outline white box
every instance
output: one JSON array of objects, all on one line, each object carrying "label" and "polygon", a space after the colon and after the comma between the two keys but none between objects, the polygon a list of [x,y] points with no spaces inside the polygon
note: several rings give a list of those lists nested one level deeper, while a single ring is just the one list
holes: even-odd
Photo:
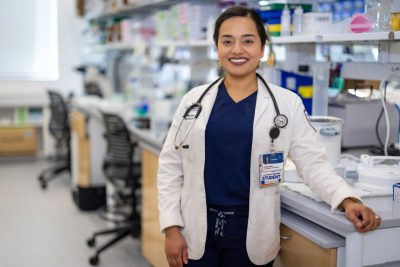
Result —
[{"label": "white box", "polygon": [[332,13],[309,12],[308,12],[303,14],[302,25],[303,23],[302,30],[302,34],[306,35],[313,34],[317,34],[322,30],[326,30],[326,28],[329,28],[332,24]]},{"label": "white box", "polygon": [[400,202],[400,183],[397,183],[393,185],[393,201],[396,202]]}]

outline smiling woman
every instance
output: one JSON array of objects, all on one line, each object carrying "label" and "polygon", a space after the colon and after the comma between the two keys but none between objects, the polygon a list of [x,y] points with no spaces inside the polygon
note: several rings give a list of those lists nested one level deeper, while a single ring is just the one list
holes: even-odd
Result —
[{"label": "smiling woman", "polygon": [[309,124],[300,98],[292,92],[266,82],[256,71],[263,55],[266,42],[268,38],[262,21],[254,10],[241,7],[232,7],[220,15],[215,24],[214,39],[217,48],[220,65],[225,75],[211,84],[197,87],[184,96],[179,106],[159,157],[158,180],[158,200],[161,230],[165,233],[165,252],[170,266],[222,267],[235,266],[247,267],[256,266],[271,267],[279,250],[280,197],[279,184],[283,176],[283,164],[289,155],[312,191],[331,206],[333,211],[342,206],[348,219],[352,221],[358,231],[363,232],[375,229],[380,224],[380,218],[371,210],[358,202],[359,198],[343,179],[337,175],[327,160],[324,149],[315,130]]}]

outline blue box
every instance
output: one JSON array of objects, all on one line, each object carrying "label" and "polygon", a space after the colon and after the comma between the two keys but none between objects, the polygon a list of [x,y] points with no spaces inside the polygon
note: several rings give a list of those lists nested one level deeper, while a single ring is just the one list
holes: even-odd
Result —
[{"label": "blue box", "polygon": [[[312,93],[313,79],[311,76],[296,74],[298,73],[289,72],[281,70],[281,86],[296,93],[301,98],[305,108],[308,114],[312,116]],[[304,89],[307,88],[307,93]]]},{"label": "blue box", "polygon": [[397,183],[393,185],[393,201],[396,202],[400,202],[400,183]]}]

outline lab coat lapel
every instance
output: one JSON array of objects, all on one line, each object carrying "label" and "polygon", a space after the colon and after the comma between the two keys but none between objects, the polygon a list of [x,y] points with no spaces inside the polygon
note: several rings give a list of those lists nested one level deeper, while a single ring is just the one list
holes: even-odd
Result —
[{"label": "lab coat lapel", "polygon": [[254,118],[254,130],[256,130],[256,127],[262,119],[262,117],[269,103],[268,98],[270,98],[270,97],[269,93],[264,85],[260,79],[258,79],[258,91],[257,96],[255,113]]},{"label": "lab coat lapel", "polygon": [[198,125],[204,132],[207,124],[217,95],[219,85],[220,85],[223,80],[224,79],[222,79],[210,89],[204,98],[201,104],[202,104],[202,109],[203,107],[201,114],[198,119]]}]

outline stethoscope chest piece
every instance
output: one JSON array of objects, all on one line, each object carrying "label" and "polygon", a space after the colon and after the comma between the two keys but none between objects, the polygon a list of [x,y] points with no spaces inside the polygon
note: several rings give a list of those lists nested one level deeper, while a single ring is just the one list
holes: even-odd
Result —
[{"label": "stethoscope chest piece", "polygon": [[275,116],[274,121],[275,126],[279,128],[285,128],[288,123],[288,119],[285,115],[281,114],[277,114],[279,115]]}]

